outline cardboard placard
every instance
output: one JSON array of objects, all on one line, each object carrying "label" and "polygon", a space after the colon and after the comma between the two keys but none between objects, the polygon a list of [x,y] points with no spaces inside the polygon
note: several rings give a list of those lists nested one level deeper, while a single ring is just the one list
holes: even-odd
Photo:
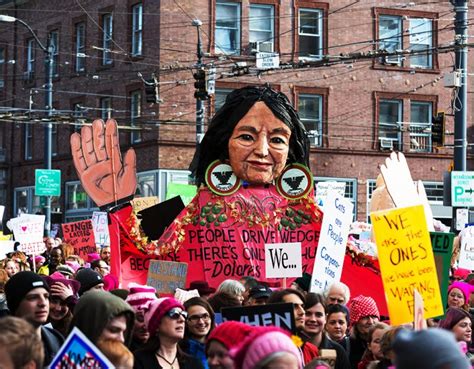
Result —
[{"label": "cardboard placard", "polygon": [[20,243],[18,249],[28,255],[34,255],[42,253],[46,250],[43,240],[45,215],[40,215],[24,214],[17,218],[14,218],[10,220],[15,239]]},{"label": "cardboard placard", "polygon": [[0,238],[0,260],[4,259],[7,255],[9,253],[14,251],[14,245],[15,241],[7,240],[1,240]]},{"label": "cardboard placard", "polygon": [[414,307],[413,292],[415,287],[423,297],[425,305],[425,318],[436,317],[444,313],[433,252],[426,222],[420,220],[425,218],[423,204],[404,208],[398,208],[370,213],[374,230],[380,264],[391,324],[398,325],[413,322]]},{"label": "cardboard placard", "polygon": [[323,292],[329,284],[335,281],[339,281],[341,277],[348,237],[353,218],[353,210],[354,206],[352,202],[334,192],[330,192],[326,200],[324,211],[324,216],[312,275],[310,287],[310,292]]},{"label": "cardboard placard", "polygon": [[273,244],[265,244],[265,274],[266,278],[281,278],[302,277],[302,271],[301,243],[277,243]]},{"label": "cardboard placard", "polygon": [[95,345],[75,326],[61,347],[49,366],[49,369],[61,369],[65,368],[72,369],[88,368],[103,369],[114,369],[115,367]]},{"label": "cardboard placard", "polygon": [[448,292],[447,292],[450,282],[449,278],[451,262],[451,258],[454,238],[454,233],[436,232],[430,232],[431,243],[434,255],[437,273],[442,299],[443,308],[447,306],[447,300]]},{"label": "cardboard placard", "polygon": [[88,258],[88,254],[96,252],[96,247],[93,230],[92,221],[89,219],[76,222],[62,224],[63,241],[72,245],[74,249],[74,253],[79,256],[85,260],[89,259]]},{"label": "cardboard placard", "polygon": [[463,229],[459,234],[460,238],[460,250],[459,263],[459,267],[471,270],[474,270],[474,226],[470,226]]},{"label": "cardboard placard", "polygon": [[279,303],[277,304],[270,304],[254,306],[247,306],[223,308],[221,310],[222,317],[224,321],[230,320],[235,321],[239,321],[246,324],[254,326],[267,326],[271,325],[279,327],[293,333],[296,333],[296,329],[294,317],[294,311],[293,304],[289,303]]},{"label": "cardboard placard", "polygon": [[132,207],[134,212],[136,213],[140,212],[140,211],[155,205],[159,203],[159,198],[156,196],[152,196],[148,197],[138,197],[131,200]]},{"label": "cardboard placard", "polygon": [[110,239],[108,227],[108,221],[107,212],[98,212],[94,211],[92,215],[92,220],[91,218],[93,228],[94,236],[96,247],[110,246]]},{"label": "cardboard placard", "polygon": [[177,288],[185,288],[188,267],[187,263],[174,262],[158,260],[150,260],[148,270],[147,281],[147,285],[154,287],[159,294],[174,294]]}]

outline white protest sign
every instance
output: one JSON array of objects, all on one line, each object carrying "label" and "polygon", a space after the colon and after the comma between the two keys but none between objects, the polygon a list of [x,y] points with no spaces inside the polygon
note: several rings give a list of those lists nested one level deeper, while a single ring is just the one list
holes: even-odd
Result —
[{"label": "white protest sign", "polygon": [[266,278],[281,278],[302,277],[302,264],[301,243],[275,243],[273,244],[265,244],[265,274]]},{"label": "white protest sign", "polygon": [[474,226],[470,226],[465,228],[461,231],[459,235],[460,239],[460,250],[459,263],[459,267],[471,270],[474,270]]},{"label": "white protest sign", "polygon": [[324,206],[326,199],[330,192],[335,192],[343,197],[345,193],[346,182],[326,181],[320,181],[322,182],[317,182],[316,187],[316,203],[320,206]]},{"label": "white protest sign", "polygon": [[457,209],[456,210],[456,230],[460,230],[464,229],[466,224],[469,223],[469,210],[466,208],[459,208]]},{"label": "white protest sign", "polygon": [[96,246],[110,246],[110,240],[108,227],[108,223],[107,212],[102,212],[94,211],[92,217],[92,223],[94,235]]},{"label": "white protest sign", "polygon": [[14,245],[15,241],[5,240],[0,240],[0,260],[5,258],[7,254],[14,251]]},{"label": "white protest sign", "polygon": [[341,196],[331,191],[325,201],[323,222],[321,228],[320,237],[316,254],[310,288],[310,292],[320,292],[324,291],[328,284],[334,281],[339,281],[341,276],[348,236],[353,217],[353,203],[349,200]]},{"label": "white protest sign", "polygon": [[0,205],[0,223],[1,223],[3,218],[5,207],[6,206]]},{"label": "white protest sign", "polygon": [[40,215],[24,214],[17,218],[11,219],[12,230],[13,230],[15,240],[20,243],[18,249],[28,255],[42,253],[46,248],[43,241],[44,227],[45,215]]}]

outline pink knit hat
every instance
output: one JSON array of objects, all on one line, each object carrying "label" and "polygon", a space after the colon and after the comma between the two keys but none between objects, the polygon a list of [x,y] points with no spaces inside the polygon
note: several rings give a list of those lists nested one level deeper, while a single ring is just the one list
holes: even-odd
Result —
[{"label": "pink knit hat", "polygon": [[465,282],[459,281],[454,281],[448,288],[448,295],[452,289],[455,288],[459,289],[462,293],[464,297],[464,303],[469,305],[469,301],[471,292],[474,292],[474,287],[470,284]]},{"label": "pink knit hat", "polygon": [[467,277],[471,272],[470,270],[462,268],[458,268],[454,270],[453,277],[459,278],[460,279],[465,280]]},{"label": "pink knit hat", "polygon": [[278,327],[254,327],[254,332],[237,348],[230,351],[230,355],[234,358],[235,366],[242,369],[253,369],[257,367],[264,367],[275,358],[280,356],[285,353],[293,355],[297,360],[299,369],[302,367],[302,356],[298,349],[289,336],[287,332],[279,328]]},{"label": "pink knit hat", "polygon": [[380,319],[379,311],[375,301],[372,297],[362,296],[364,295],[359,295],[351,300],[349,304],[350,316],[350,321],[351,325],[355,324],[362,318],[369,316],[374,316]]},{"label": "pink knit hat", "polygon": [[180,302],[170,296],[165,298],[160,298],[155,300],[150,303],[148,311],[145,312],[145,321],[151,336],[155,335],[158,328],[164,315],[173,308],[178,307],[184,310],[184,306]]},{"label": "pink knit hat", "polygon": [[209,345],[210,341],[215,340],[222,344],[229,350],[236,347],[246,339],[253,331],[253,327],[244,323],[236,321],[226,321],[213,329],[207,339],[206,345]]},{"label": "pink knit hat", "polygon": [[156,292],[155,288],[150,286],[137,284],[132,282],[128,286],[130,292],[129,293],[126,300],[131,306],[135,311],[142,310],[147,311],[152,301],[157,300]]}]

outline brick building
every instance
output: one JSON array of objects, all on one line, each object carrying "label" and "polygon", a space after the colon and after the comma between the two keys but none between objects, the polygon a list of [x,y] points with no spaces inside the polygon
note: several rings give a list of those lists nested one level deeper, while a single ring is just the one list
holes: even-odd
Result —
[{"label": "brick building", "polygon": [[[318,1],[306,0],[165,0],[161,1],[139,0],[116,1],[2,0],[0,4],[0,13],[26,21],[42,42],[55,46],[54,85],[53,168],[62,172],[62,196],[53,200],[53,212],[61,212],[62,222],[88,217],[95,206],[81,188],[72,163],[68,138],[74,130],[98,117],[113,117],[119,122],[122,150],[132,147],[136,150],[140,194],[165,196],[167,182],[187,182],[187,169],[195,149],[196,131],[193,67],[196,62],[197,28],[191,21],[199,18],[205,64],[213,63],[217,70],[216,95],[205,103],[205,124],[231,89],[249,84],[270,84],[288,95],[304,120],[311,137],[311,169],[317,181],[333,180],[345,183],[346,195],[356,203],[356,219],[366,221],[368,216],[368,202],[381,165],[392,149],[404,151],[414,178],[424,181],[436,218],[449,218],[451,210],[442,206],[443,173],[449,169],[453,155],[453,130],[452,103],[455,90],[443,86],[443,75],[453,70],[454,52],[437,53],[437,47],[454,41],[454,9],[450,3],[351,0]],[[2,112],[0,116],[0,204],[6,204],[6,219],[22,211],[35,212],[41,209],[41,199],[34,195],[34,170],[43,167],[44,145],[44,54],[22,23],[0,23],[0,93]],[[440,111],[447,112],[446,141],[444,146],[437,145],[430,130],[433,116]],[[256,69],[256,51],[278,52],[281,68],[268,72]],[[149,80],[153,72],[157,78],[160,104],[146,103],[144,84],[139,74]],[[368,52],[380,50],[419,50],[418,54],[367,58]],[[468,152],[468,167],[473,170],[473,151],[470,145]],[[337,57],[348,54],[352,56],[342,64]],[[467,131],[472,145],[473,127],[471,122]],[[470,110],[467,121],[473,122]]]}]

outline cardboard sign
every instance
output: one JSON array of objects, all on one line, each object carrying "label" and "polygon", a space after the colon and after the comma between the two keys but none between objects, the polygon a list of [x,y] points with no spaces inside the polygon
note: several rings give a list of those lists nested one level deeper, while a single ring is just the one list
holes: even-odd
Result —
[{"label": "cardboard sign", "polygon": [[180,196],[184,204],[188,205],[196,195],[197,190],[195,185],[182,184],[178,183],[168,183],[167,186],[166,200],[170,199],[176,196]]},{"label": "cardboard sign", "polygon": [[107,212],[93,212],[92,217],[92,223],[94,236],[96,247],[110,246],[110,240],[108,227],[108,223]]},{"label": "cardboard sign", "polygon": [[14,251],[14,247],[15,241],[5,240],[0,240],[0,260],[6,258],[7,254]]},{"label": "cardboard sign", "polygon": [[329,181],[322,181],[316,183],[316,201],[319,206],[324,206],[326,202],[326,199],[330,192],[334,192],[338,194],[342,197],[344,197],[346,184],[345,182]]},{"label": "cardboard sign", "polygon": [[444,313],[434,258],[426,222],[420,220],[425,218],[423,205],[418,205],[410,207],[390,209],[371,213],[371,218],[374,229],[380,264],[391,324],[398,325],[413,322],[414,307],[413,292],[415,287],[423,297],[425,305],[425,318],[436,317]]},{"label": "cardboard sign", "polygon": [[301,243],[279,243],[277,244],[265,244],[265,274],[266,278],[273,278],[302,277]]},{"label": "cardboard sign", "polygon": [[460,238],[460,250],[459,263],[459,267],[471,270],[474,270],[474,226],[470,226],[463,229],[459,234]]},{"label": "cardboard sign", "polygon": [[450,282],[449,278],[451,262],[451,258],[454,238],[454,233],[436,232],[430,232],[431,243],[434,255],[437,273],[442,299],[443,307],[447,306],[448,287]]},{"label": "cardboard sign", "polygon": [[270,326],[268,325],[276,326],[296,334],[296,329],[294,317],[294,311],[293,304],[289,303],[279,303],[277,304],[270,304],[254,306],[230,307],[221,309],[222,316],[224,321],[230,320],[237,321],[254,326]]},{"label": "cardboard sign", "polygon": [[353,203],[347,199],[332,191],[327,198],[324,208],[324,215],[319,242],[314,265],[310,287],[310,292],[323,292],[329,284],[335,281],[339,281],[341,277],[349,231],[353,218]]},{"label": "cardboard sign", "polygon": [[90,368],[101,369],[114,369],[115,367],[95,345],[75,326],[49,366],[50,369],[61,369],[65,368],[72,369]]},{"label": "cardboard sign", "polygon": [[88,254],[96,252],[96,247],[93,230],[92,221],[89,219],[76,222],[62,224],[63,241],[72,245],[74,249],[74,253],[79,256],[85,260],[87,260]]},{"label": "cardboard sign", "polygon": [[423,298],[417,290],[418,289],[414,289],[414,328],[415,330],[419,330],[426,329],[427,327],[427,323],[424,317],[424,305]]},{"label": "cardboard sign", "polygon": [[156,196],[153,196],[149,197],[138,197],[131,200],[132,207],[134,212],[137,213],[143,210],[159,203],[159,198]]},{"label": "cardboard sign", "polygon": [[177,288],[185,288],[188,267],[188,263],[182,263],[157,260],[150,260],[149,265],[147,279],[147,285],[154,287],[159,294],[174,294]]},{"label": "cardboard sign", "polygon": [[42,253],[46,250],[43,240],[45,215],[40,215],[24,214],[19,217],[11,219],[10,222],[14,235],[15,240],[20,243],[18,249],[28,255],[34,255]]}]

